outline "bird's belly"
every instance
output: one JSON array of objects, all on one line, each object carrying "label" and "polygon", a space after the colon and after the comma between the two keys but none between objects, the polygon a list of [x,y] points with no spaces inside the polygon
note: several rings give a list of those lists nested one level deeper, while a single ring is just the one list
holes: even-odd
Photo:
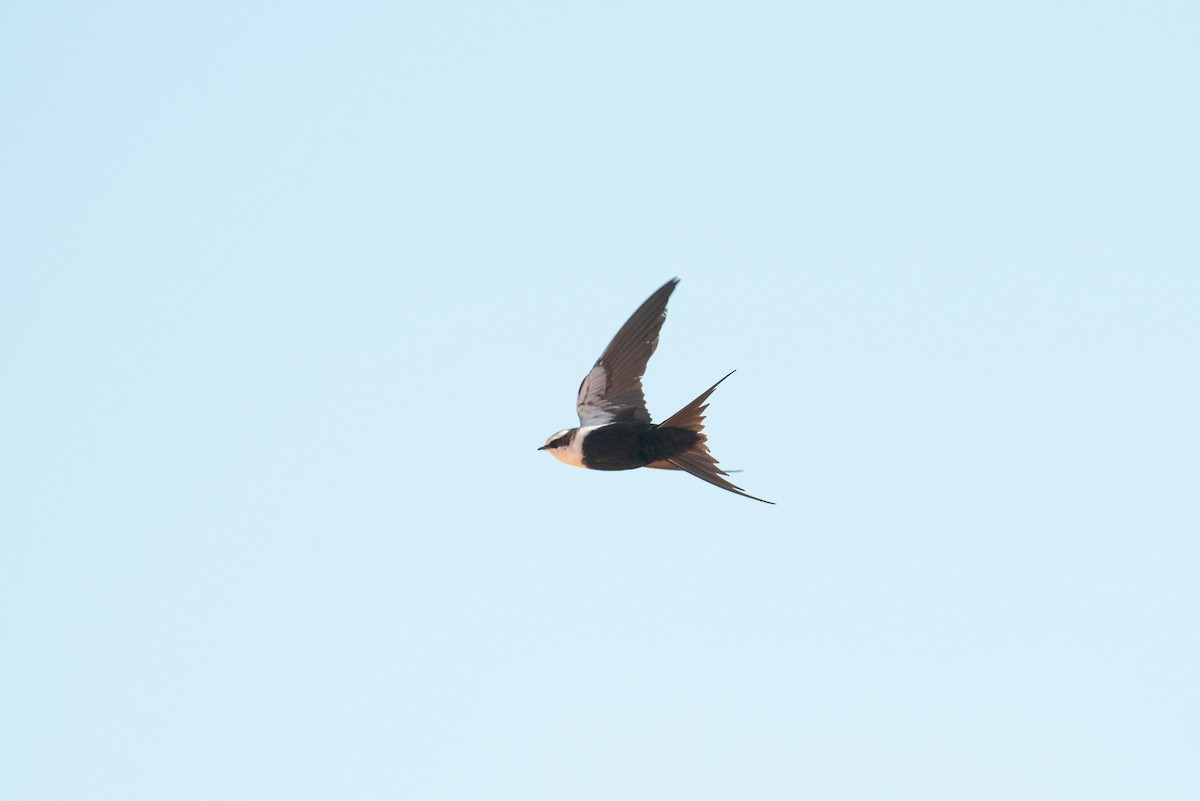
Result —
[{"label": "bird's belly", "polygon": [[[612,471],[635,469],[669,456],[674,452],[668,443],[663,442],[663,433],[652,425],[639,423],[615,423],[600,427],[588,433],[581,446],[583,466],[591,469]],[[673,452],[664,452],[664,444]]]}]

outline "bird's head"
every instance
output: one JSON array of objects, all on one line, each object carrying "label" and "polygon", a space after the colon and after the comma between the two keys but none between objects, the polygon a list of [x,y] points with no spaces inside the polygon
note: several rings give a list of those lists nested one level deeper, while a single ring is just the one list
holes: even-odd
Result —
[{"label": "bird's head", "polygon": [[549,437],[544,445],[537,449],[547,451],[557,459],[565,463],[580,466],[582,465],[580,448],[574,447],[579,429],[575,428],[560,431]]}]

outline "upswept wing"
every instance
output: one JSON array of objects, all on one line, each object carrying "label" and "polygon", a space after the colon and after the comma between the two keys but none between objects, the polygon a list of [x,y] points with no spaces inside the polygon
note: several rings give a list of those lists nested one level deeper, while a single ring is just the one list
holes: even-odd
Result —
[{"label": "upswept wing", "polygon": [[580,385],[577,400],[577,410],[581,426],[598,425],[613,422],[652,422],[646,406],[641,381],[649,359],[657,348],[661,328],[665,319],[667,301],[680,280],[674,277],[651,295],[633,314],[619,330]]}]

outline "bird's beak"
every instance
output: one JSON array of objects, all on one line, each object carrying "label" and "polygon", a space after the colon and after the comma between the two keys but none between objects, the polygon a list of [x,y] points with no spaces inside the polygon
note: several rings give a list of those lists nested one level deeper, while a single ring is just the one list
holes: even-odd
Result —
[{"label": "bird's beak", "polygon": [[546,445],[544,445],[536,449],[540,451],[546,449],[550,446]]}]

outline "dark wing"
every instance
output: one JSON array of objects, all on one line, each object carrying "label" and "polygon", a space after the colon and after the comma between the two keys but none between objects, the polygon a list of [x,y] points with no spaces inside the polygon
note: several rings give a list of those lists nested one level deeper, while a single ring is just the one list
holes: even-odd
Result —
[{"label": "dark wing", "polygon": [[651,418],[646,407],[641,381],[649,359],[658,345],[660,330],[665,319],[667,301],[680,279],[673,278],[651,295],[624,324],[606,348],[595,365],[582,381],[577,398],[577,410],[582,427],[613,422],[650,422]]}]

